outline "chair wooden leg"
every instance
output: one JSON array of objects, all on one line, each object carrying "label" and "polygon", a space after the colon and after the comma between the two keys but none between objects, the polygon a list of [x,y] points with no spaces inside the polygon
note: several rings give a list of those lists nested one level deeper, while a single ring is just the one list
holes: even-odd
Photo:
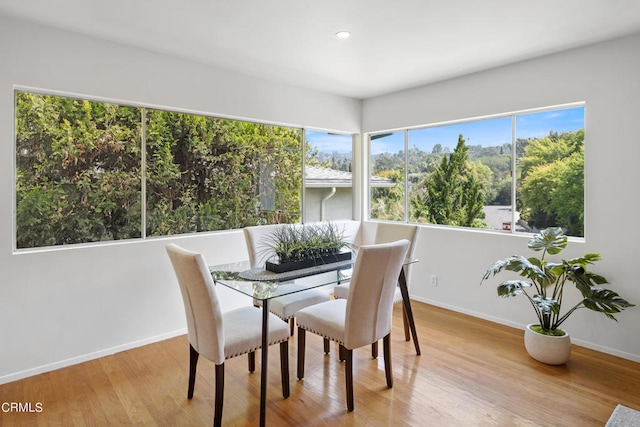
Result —
[{"label": "chair wooden leg", "polygon": [[295,318],[293,317],[292,316],[289,320],[290,332],[290,336],[292,336],[294,335],[295,323]]},{"label": "chair wooden leg", "polygon": [[329,354],[330,352],[330,340],[326,338],[324,338],[323,341],[324,348],[324,352],[325,354]]},{"label": "chair wooden leg", "polygon": [[215,396],[214,419],[213,427],[220,427],[222,424],[222,414],[224,398],[224,362],[219,365],[215,365]]},{"label": "chair wooden leg", "polygon": [[345,349],[343,346],[344,345],[339,345],[339,361],[342,362],[346,360]]},{"label": "chair wooden leg", "polygon": [[298,350],[297,373],[297,377],[300,381],[304,376],[305,350],[305,346],[306,330],[298,326]]},{"label": "chair wooden leg", "polygon": [[196,370],[199,354],[190,344],[190,366],[189,370],[188,391],[188,399],[191,399],[193,397],[195,381],[196,377]]},{"label": "chair wooden leg", "polygon": [[281,376],[283,395],[284,398],[288,398],[290,395],[289,367],[289,358],[288,341],[280,342],[280,352],[281,372]]},{"label": "chair wooden leg", "polygon": [[387,385],[389,388],[393,387],[392,361],[391,356],[391,335],[389,334],[383,338],[383,355],[385,366],[385,370]]},{"label": "chair wooden leg", "polygon": [[341,346],[345,354],[346,365],[345,368],[346,391],[347,401],[347,408],[349,412],[354,410],[353,382],[353,349],[347,349]]},{"label": "chair wooden leg", "polygon": [[250,373],[256,372],[255,371],[255,352],[251,352],[249,353],[248,354],[248,369]]},{"label": "chair wooden leg", "polygon": [[402,307],[403,317],[403,322],[405,338],[405,341],[410,341],[410,327],[406,309],[403,303]]},{"label": "chair wooden leg", "polygon": [[371,350],[372,358],[374,358],[374,359],[378,357],[378,342],[376,341],[371,344]]}]

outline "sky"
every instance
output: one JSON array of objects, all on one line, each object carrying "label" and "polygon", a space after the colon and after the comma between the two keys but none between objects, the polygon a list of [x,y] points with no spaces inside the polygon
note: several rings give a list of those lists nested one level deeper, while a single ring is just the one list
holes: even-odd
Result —
[{"label": "sky", "polygon": [[[506,143],[511,144],[511,116],[499,118],[409,130],[409,147],[416,146],[422,150],[430,152],[435,144],[439,144],[453,151],[457,143],[459,134],[463,135],[467,145],[500,146]],[[573,108],[535,113],[516,115],[516,138],[534,138],[548,135],[551,130],[560,133],[584,128],[584,106]],[[373,155],[385,152],[394,153],[404,150],[404,131],[399,131],[386,136],[378,138],[372,140],[371,149]]]},{"label": "sky", "polygon": [[320,131],[306,130],[305,135],[306,140],[313,146],[317,147],[318,151],[330,153],[334,152],[347,153],[352,151],[352,135],[348,134],[337,134]]}]

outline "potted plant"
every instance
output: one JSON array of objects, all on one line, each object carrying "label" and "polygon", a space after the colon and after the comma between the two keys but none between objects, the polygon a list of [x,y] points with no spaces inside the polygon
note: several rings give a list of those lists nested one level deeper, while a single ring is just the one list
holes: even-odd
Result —
[{"label": "potted plant", "polygon": [[272,235],[268,236],[266,244],[269,251],[275,254],[276,259],[265,262],[266,269],[275,272],[281,272],[310,267],[320,264],[335,262],[351,259],[351,251],[343,250],[348,244],[344,237],[344,231],[331,222],[319,223],[321,224],[303,225],[288,224],[276,230]]},{"label": "potted plant", "polygon": [[[548,228],[533,236],[528,245],[529,249],[543,254],[539,257],[526,258],[520,255],[514,255],[496,262],[485,271],[481,283],[504,270],[516,272],[526,280],[505,280],[497,286],[497,294],[501,297],[511,297],[523,294],[530,303],[538,319],[538,324],[528,325],[525,331],[525,346],[530,355],[541,362],[551,364],[563,364],[568,360],[570,353],[570,336],[558,327],[576,310],[586,308],[603,314],[610,319],[615,320],[614,314],[634,305],[621,297],[615,292],[600,286],[608,283],[607,279],[600,275],[587,271],[587,266],[601,259],[600,254],[588,253],[578,258],[556,262],[550,262],[545,259],[546,255],[557,255],[566,247],[568,239],[561,228]],[[567,283],[573,283],[582,296],[581,300],[564,312],[562,311],[563,295]]]}]

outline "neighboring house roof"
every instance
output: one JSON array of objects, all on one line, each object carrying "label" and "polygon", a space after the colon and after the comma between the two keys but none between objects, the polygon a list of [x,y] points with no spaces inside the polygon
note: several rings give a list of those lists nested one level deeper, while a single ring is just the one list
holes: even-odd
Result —
[{"label": "neighboring house roof", "polygon": [[[348,172],[324,168],[310,166],[306,166],[305,169],[305,186],[308,188],[320,188],[343,187],[352,187],[352,173]],[[390,179],[376,176],[370,177],[370,182],[372,187],[392,187],[395,185]]]}]

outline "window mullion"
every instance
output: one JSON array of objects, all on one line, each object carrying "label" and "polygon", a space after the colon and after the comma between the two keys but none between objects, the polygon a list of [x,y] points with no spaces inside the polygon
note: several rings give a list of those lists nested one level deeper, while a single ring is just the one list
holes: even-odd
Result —
[{"label": "window mullion", "polygon": [[405,155],[404,176],[404,199],[405,203],[404,210],[404,222],[407,223],[409,222],[409,193],[410,195],[409,186],[409,171],[408,173],[409,165],[409,155],[408,151],[409,137],[408,130],[404,130],[404,151]]},{"label": "window mullion", "polygon": [[510,232],[515,234],[516,228],[516,219],[517,188],[516,177],[517,173],[516,168],[517,161],[516,156],[517,156],[516,145],[516,116],[514,113],[511,117],[511,129],[512,133],[511,138],[512,139],[511,144],[511,190],[511,228]]},{"label": "window mullion", "polygon": [[141,236],[144,240],[146,237],[146,216],[147,214],[146,203],[146,131],[147,124],[146,115],[147,110],[143,107],[141,110],[141,181],[141,230]]},{"label": "window mullion", "polygon": [[301,132],[301,156],[302,178],[301,198],[300,202],[301,222],[304,223],[308,222],[307,217],[307,213],[305,208],[305,204],[307,195],[306,185],[307,181],[306,176],[306,168],[307,142],[306,137],[307,129],[302,127]]}]

